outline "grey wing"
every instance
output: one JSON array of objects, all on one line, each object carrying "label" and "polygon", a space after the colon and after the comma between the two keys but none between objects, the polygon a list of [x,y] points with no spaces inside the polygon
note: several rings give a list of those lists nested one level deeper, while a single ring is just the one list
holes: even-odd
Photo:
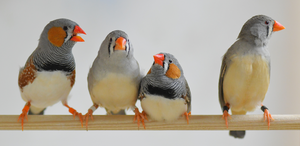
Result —
[{"label": "grey wing", "polygon": [[220,73],[219,82],[219,101],[221,108],[222,112],[223,111],[223,107],[225,106],[224,94],[223,89],[223,83],[226,70],[227,66],[226,61],[225,62],[226,58],[224,55],[222,62]]},{"label": "grey wing", "polygon": [[136,97],[140,100],[142,100],[142,99],[144,96],[144,92],[145,80],[146,76],[142,78],[139,85],[138,93],[138,97]]},{"label": "grey wing", "polygon": [[191,92],[188,84],[186,80],[185,79],[186,91],[187,91],[186,96],[187,97],[186,100],[188,107],[187,112],[188,114],[191,110]]}]

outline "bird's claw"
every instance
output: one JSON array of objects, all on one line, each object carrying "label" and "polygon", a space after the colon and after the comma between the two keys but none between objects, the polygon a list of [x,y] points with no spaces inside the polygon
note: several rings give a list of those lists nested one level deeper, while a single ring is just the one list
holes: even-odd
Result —
[{"label": "bird's claw", "polygon": [[186,111],[183,115],[184,115],[187,121],[187,124],[189,124],[189,117],[191,116],[191,112],[187,113]]},{"label": "bird's claw", "polygon": [[225,119],[225,123],[227,128],[228,128],[228,116],[231,120],[231,117],[227,110],[224,110],[223,114],[222,119]]},{"label": "bird's claw", "polygon": [[133,121],[134,123],[137,119],[137,124],[139,129],[140,123],[141,121],[145,130],[146,129],[145,126],[144,120],[146,119],[148,121],[146,114],[144,111],[141,113],[139,112],[138,108],[135,108],[135,112],[134,121]]},{"label": "bird's claw", "polygon": [[270,127],[270,121],[273,120],[274,120],[268,110],[269,109],[265,109],[264,114],[264,122],[267,118],[268,128],[269,130]]},{"label": "bird's claw", "polygon": [[88,122],[90,116],[93,121],[93,117],[92,114],[93,112],[90,108],[88,111],[88,113],[87,113],[83,116],[83,120],[86,120],[86,129],[88,129]]}]

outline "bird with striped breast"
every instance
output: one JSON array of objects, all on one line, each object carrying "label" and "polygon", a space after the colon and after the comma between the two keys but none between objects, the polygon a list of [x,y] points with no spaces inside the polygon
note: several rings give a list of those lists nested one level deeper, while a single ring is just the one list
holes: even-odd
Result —
[{"label": "bird with striped breast", "polygon": [[146,117],[148,116],[152,119],[156,121],[161,121],[172,122],[178,119],[180,116],[184,115],[189,124],[189,117],[191,113],[191,94],[190,89],[184,75],[183,70],[177,59],[173,55],[169,53],[160,53],[153,56],[154,58],[154,62],[151,68],[146,76],[142,80],[140,86],[139,94],[139,98],[141,101],[141,105],[143,110],[142,114]]},{"label": "bird with striped breast", "polygon": [[[269,17],[264,15],[256,15],[247,21],[243,26],[238,37],[238,40],[228,49],[223,58],[219,80],[219,101],[222,108],[226,126],[228,127],[228,117],[230,117],[228,110],[231,109],[233,115],[244,115],[250,111],[254,111],[257,107],[261,107],[261,109],[264,113],[264,119],[266,119],[268,127],[270,127],[270,123],[273,119],[267,107],[262,104],[268,89],[270,80],[270,52],[266,49],[269,40],[273,32],[281,30],[285,28],[281,24]],[[230,131],[230,135],[236,138],[244,138],[245,134],[245,131]]]},{"label": "bird with striped breast", "polygon": [[84,40],[76,34],[86,34],[79,26],[77,23],[68,19],[61,18],[52,21],[46,25],[40,36],[39,42],[37,47],[29,57],[26,62],[24,67],[21,68],[19,72],[18,83],[22,98],[26,103],[19,117],[21,121],[23,130],[24,119],[27,119],[27,114],[37,114],[42,115],[46,107],[50,106],[60,101],[69,109],[69,112],[75,116],[79,116],[81,123],[83,122],[81,113],[78,112],[67,104],[68,96],[75,82],[75,61],[72,53],[72,49],[76,42],[83,42]]}]

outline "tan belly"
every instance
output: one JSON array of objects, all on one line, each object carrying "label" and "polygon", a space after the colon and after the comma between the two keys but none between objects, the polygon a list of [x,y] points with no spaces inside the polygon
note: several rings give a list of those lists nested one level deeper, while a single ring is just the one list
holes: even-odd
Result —
[{"label": "tan belly", "polygon": [[176,100],[164,98],[164,97],[153,95],[145,95],[145,97],[141,102],[142,109],[148,114],[151,119],[158,121],[162,121],[171,122],[177,119],[187,111],[187,105],[184,99],[176,99]]},{"label": "tan belly", "polygon": [[37,76],[33,82],[34,83],[30,83],[24,87],[23,88],[23,92],[21,92],[21,95],[24,101],[29,102],[27,101],[31,101],[31,103],[34,107],[43,108],[50,106],[60,101],[65,100],[66,100],[72,87],[71,88],[71,83],[70,81],[64,73],[60,71],[56,71],[54,72],[45,72],[37,73]]},{"label": "tan belly", "polygon": [[99,82],[94,85],[91,91],[91,97],[94,103],[98,104],[102,107],[104,107],[111,111],[116,112],[117,112],[122,109],[126,109],[130,107],[135,105],[137,98],[138,90],[138,86],[136,82],[129,78],[128,77],[117,74],[111,74]]},{"label": "tan belly", "polygon": [[233,58],[230,66],[227,70],[224,78],[224,82],[223,86],[225,102],[230,104],[230,107],[233,112],[242,112],[253,111],[256,107],[261,105],[265,97],[265,95],[268,89],[269,83],[269,67],[264,57],[251,55],[247,56]]}]

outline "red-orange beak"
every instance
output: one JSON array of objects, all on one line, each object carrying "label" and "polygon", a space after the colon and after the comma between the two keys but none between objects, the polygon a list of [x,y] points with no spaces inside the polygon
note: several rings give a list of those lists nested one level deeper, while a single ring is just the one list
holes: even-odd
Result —
[{"label": "red-orange beak", "polygon": [[274,20],[275,24],[274,22],[273,29],[274,33],[275,31],[279,31],[285,29],[285,27],[278,22]]},{"label": "red-orange beak", "polygon": [[122,37],[120,37],[114,42],[116,43],[115,50],[125,50],[126,48],[125,49],[126,43],[126,39]]},{"label": "red-orange beak", "polygon": [[79,36],[76,35],[79,34],[85,34],[86,36],[86,33],[77,25],[76,25],[73,32],[73,36],[72,36],[71,40],[77,42],[84,42],[84,40]]},{"label": "red-orange beak", "polygon": [[163,68],[164,54],[157,54],[153,56],[154,58],[155,64],[158,64],[162,66]]}]

